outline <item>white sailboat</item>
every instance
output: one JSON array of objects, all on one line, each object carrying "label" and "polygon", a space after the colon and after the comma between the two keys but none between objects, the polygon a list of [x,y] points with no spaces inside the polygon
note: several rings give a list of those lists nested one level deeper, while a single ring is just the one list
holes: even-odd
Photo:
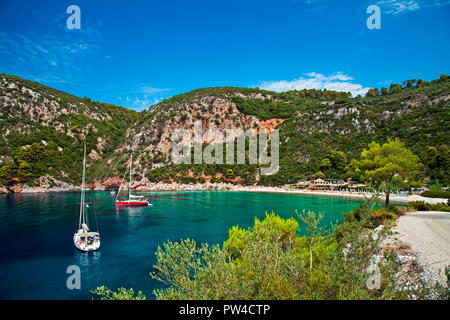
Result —
[{"label": "white sailboat", "polygon": [[119,200],[118,198],[122,187],[123,181],[122,182],[117,193],[115,200],[115,204],[118,206],[147,206],[151,205],[148,201],[143,199],[144,196],[136,196],[131,194],[132,178],[132,155],[131,153],[130,163],[129,180],[128,195],[128,199]]},{"label": "white sailboat", "polygon": [[76,232],[73,237],[73,241],[76,248],[82,251],[94,251],[99,249],[100,245],[100,234],[97,232],[90,232],[88,225],[88,219],[87,215],[88,213],[86,209],[89,207],[85,200],[85,178],[86,156],[86,144],[84,147],[83,173],[81,195],[80,212],[79,217],[78,228]]}]

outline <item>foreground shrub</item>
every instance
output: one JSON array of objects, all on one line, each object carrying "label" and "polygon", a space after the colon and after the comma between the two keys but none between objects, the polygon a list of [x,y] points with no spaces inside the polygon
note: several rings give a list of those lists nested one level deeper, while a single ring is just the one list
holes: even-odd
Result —
[{"label": "foreground shrub", "polygon": [[419,194],[424,197],[435,198],[444,198],[449,199],[450,197],[450,191],[440,190],[427,190],[429,191],[424,191],[423,193]]},{"label": "foreground shrub", "polygon": [[361,203],[358,208],[348,213],[343,213],[344,217],[344,221],[347,223],[361,223],[364,227],[369,228],[375,228],[381,223],[385,224],[396,219],[404,213],[396,206],[391,204],[386,208],[375,208],[374,206],[370,206],[365,203]]},{"label": "foreground shrub", "polygon": [[394,213],[384,208],[376,210],[370,215],[371,218],[380,223],[385,223],[386,221],[393,220],[397,218],[397,215]]},{"label": "foreground shrub", "polygon": [[[193,240],[189,239],[173,242],[169,241],[157,249],[156,256],[157,262],[150,277],[165,284],[166,288],[154,290],[155,299],[170,300],[211,300],[215,299],[226,300],[321,299],[325,300],[352,299],[403,299],[413,296],[423,298],[445,299],[448,295],[448,288],[444,286],[428,287],[422,284],[419,289],[413,292],[397,287],[397,278],[400,264],[395,251],[385,252],[380,250],[380,246],[390,228],[380,227],[380,222],[396,218],[395,209],[375,209],[368,205],[362,205],[353,213],[346,214],[345,222],[335,227],[326,233],[319,232],[322,215],[311,212],[297,214],[303,225],[292,218],[284,219],[273,213],[269,214],[261,221],[256,218],[253,228],[240,229],[237,225],[229,230],[229,237],[222,246],[218,245],[198,244]],[[134,293],[121,288],[116,294],[100,287],[96,293],[107,299],[134,299]],[[300,237],[297,232],[299,228],[307,234]],[[372,261],[376,255],[378,262]]]},{"label": "foreground shrub", "polygon": [[296,235],[299,224],[295,219],[283,219],[273,213],[267,214],[263,221],[256,219],[253,228],[244,230],[237,227],[230,228],[229,236],[222,248],[217,245],[199,244],[189,239],[178,242],[168,242],[157,250],[157,263],[151,277],[168,285],[167,289],[160,289],[153,291],[157,299],[370,299],[396,296],[391,275],[395,274],[395,265],[388,261],[379,264],[382,279],[380,289],[370,290],[367,284],[370,274],[367,269],[382,237],[375,241],[370,235],[371,229],[364,228],[360,222],[351,226],[352,232],[342,232],[341,243],[351,243],[351,250],[344,253],[334,231],[327,234],[317,232],[321,216],[310,212],[298,214],[308,235],[302,236]]},{"label": "foreground shrub", "polygon": [[423,201],[412,201],[408,203],[408,208],[413,210],[422,211],[441,211],[450,212],[450,207],[442,203],[432,204],[426,203]]},{"label": "foreground shrub", "polygon": [[137,295],[136,297],[134,294],[134,290],[132,289],[119,288],[117,291],[113,291],[109,289],[104,286],[100,286],[102,287],[97,287],[96,290],[92,291],[91,292],[101,297],[102,300],[145,300],[146,298],[140,290]]}]

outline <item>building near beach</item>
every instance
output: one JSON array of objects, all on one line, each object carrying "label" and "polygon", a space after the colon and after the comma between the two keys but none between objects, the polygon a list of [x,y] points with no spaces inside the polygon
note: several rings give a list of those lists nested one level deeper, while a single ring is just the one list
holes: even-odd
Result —
[{"label": "building near beach", "polygon": [[296,183],[297,188],[301,188],[320,189],[328,189],[333,190],[341,188],[346,188],[350,187],[350,183],[343,180],[326,180],[319,178],[318,179],[306,181],[301,181]]}]

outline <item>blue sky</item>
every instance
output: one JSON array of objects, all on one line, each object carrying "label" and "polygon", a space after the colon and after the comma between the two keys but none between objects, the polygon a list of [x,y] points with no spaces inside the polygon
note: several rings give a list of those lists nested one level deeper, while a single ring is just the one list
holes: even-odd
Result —
[{"label": "blue sky", "polygon": [[[171,96],[198,88],[221,86],[257,87],[279,91],[307,88],[324,88],[362,93],[371,87],[380,87],[412,78],[421,78],[428,81],[450,72],[450,0],[345,0],[337,1],[315,0],[177,0],[117,1],[81,0],[62,1],[46,0],[0,0],[0,72],[20,76],[78,96],[140,110]],[[69,30],[66,26],[67,15],[66,10],[69,5],[79,5],[81,12],[81,29]],[[369,30],[366,25],[368,5],[378,5],[381,10],[381,29]]]}]

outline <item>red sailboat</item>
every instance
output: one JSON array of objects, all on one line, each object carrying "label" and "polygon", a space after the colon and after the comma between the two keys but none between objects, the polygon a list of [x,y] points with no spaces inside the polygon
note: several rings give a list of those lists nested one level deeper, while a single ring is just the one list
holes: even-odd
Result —
[{"label": "red sailboat", "polygon": [[130,177],[129,181],[128,194],[128,199],[123,199],[119,200],[118,198],[123,184],[124,178],[120,186],[115,199],[115,205],[118,206],[148,206],[150,205],[148,201],[143,199],[145,197],[143,196],[139,196],[133,195],[131,194],[132,178],[132,156],[131,154],[130,163],[130,173],[129,171]]}]

